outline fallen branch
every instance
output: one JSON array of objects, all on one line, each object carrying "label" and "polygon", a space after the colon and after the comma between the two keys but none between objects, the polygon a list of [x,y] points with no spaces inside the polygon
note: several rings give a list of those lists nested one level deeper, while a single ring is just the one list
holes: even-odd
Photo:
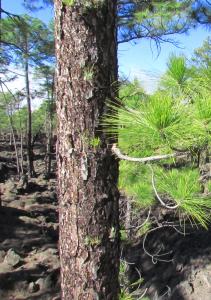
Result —
[{"label": "fallen branch", "polygon": [[177,232],[183,235],[185,235],[186,234],[177,229],[175,225],[165,224],[161,224],[161,225],[155,228],[150,229],[145,235],[144,237],[142,246],[145,253],[146,254],[152,259],[152,263],[155,264],[159,261],[164,262],[171,262],[174,260],[172,259],[168,259],[162,258],[170,254],[172,254],[173,251],[172,250],[168,252],[160,254],[161,249],[162,251],[162,246],[156,253],[152,254],[147,250],[145,246],[146,240],[149,234],[163,228],[171,228],[175,230]]}]

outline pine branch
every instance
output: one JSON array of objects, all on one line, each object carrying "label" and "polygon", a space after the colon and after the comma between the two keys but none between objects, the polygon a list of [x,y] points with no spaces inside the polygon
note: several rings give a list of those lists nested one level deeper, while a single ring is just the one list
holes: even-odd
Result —
[{"label": "pine branch", "polygon": [[152,175],[152,185],[154,192],[156,196],[156,197],[162,206],[163,206],[168,209],[177,209],[179,206],[179,204],[173,205],[172,206],[167,204],[163,201],[158,193],[157,189],[156,189],[154,177],[154,173],[153,169],[151,165],[148,165],[151,171]]},{"label": "pine branch", "polygon": [[147,157],[141,158],[132,157],[122,154],[119,148],[116,147],[116,144],[113,144],[112,149],[113,153],[119,158],[123,160],[131,161],[136,162],[145,163],[149,162],[158,161],[165,159],[177,157],[181,158],[186,157],[187,157],[188,152],[180,153],[176,153],[160,155]]}]

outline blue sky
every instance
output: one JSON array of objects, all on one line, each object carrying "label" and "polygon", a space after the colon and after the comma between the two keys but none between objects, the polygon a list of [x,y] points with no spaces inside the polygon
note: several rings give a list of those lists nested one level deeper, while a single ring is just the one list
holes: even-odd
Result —
[{"label": "blue sky", "polygon": [[131,43],[121,44],[119,48],[119,61],[121,69],[128,73],[130,68],[139,68],[143,70],[148,70],[160,72],[164,72],[169,55],[173,52],[174,53],[179,54],[184,53],[189,59],[191,56],[195,48],[200,47],[209,34],[207,30],[201,28],[197,28],[199,29],[189,31],[189,34],[175,35],[174,34],[175,40],[179,42],[179,48],[171,44],[167,43],[163,43],[161,46],[161,51],[159,56],[157,58],[157,51],[154,43],[148,40],[144,39],[141,40],[135,45]]},{"label": "blue sky", "polygon": [[161,51],[158,57],[157,55],[158,53],[154,44],[148,40],[144,39],[138,41],[136,45],[130,43],[120,44],[118,52],[119,65],[119,69],[120,75],[126,76],[126,78],[132,79],[136,77],[139,79],[147,92],[152,92],[156,89],[159,78],[166,70],[166,64],[168,60],[169,55],[173,53],[178,54],[183,54],[189,59],[192,55],[195,49],[201,46],[203,42],[208,36],[211,33],[202,28],[197,28],[199,29],[192,30],[187,34],[178,35],[174,35],[175,40],[179,43],[179,48],[171,44],[167,43],[161,44]]},{"label": "blue sky", "polygon": [[5,10],[15,14],[22,14],[27,13],[35,17],[42,19],[44,22],[48,23],[53,16],[54,15],[53,8],[47,8],[34,13],[30,12],[30,13],[26,11],[22,4],[23,2],[23,0],[2,0],[2,8]]},{"label": "blue sky", "polygon": [[[193,53],[194,49],[201,46],[203,42],[210,33],[204,29],[199,28],[196,30],[191,30],[188,35],[174,35],[175,38],[180,44],[181,49],[167,43],[162,44],[160,54],[157,58],[157,53],[155,45],[150,45],[150,41],[145,39],[141,40],[135,45],[131,43],[121,44],[118,51],[119,65],[119,72],[127,78],[131,79],[135,77],[139,78],[146,90],[151,92],[156,87],[156,83],[161,74],[165,73],[166,63],[171,52],[178,54],[184,53],[189,59]],[[18,14],[26,13],[22,5],[22,0],[2,0],[2,7],[6,10]],[[46,9],[32,14],[33,16],[41,19],[47,23],[53,17],[54,13],[52,8],[46,8]]]}]

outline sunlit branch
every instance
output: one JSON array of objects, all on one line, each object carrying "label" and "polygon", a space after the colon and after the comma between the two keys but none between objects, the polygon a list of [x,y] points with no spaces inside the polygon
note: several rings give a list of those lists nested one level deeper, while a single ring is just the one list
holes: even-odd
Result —
[{"label": "sunlit branch", "polygon": [[122,160],[126,160],[128,161],[144,163],[158,161],[165,159],[177,157],[182,158],[187,157],[188,152],[182,153],[176,153],[160,155],[147,157],[140,158],[132,157],[122,154],[119,148],[116,147],[116,144],[113,144],[112,149],[113,153],[119,158]]}]

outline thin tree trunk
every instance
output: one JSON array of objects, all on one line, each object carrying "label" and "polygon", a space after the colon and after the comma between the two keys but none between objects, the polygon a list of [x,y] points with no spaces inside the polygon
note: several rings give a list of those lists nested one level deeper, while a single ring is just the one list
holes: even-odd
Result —
[{"label": "thin tree trunk", "polygon": [[12,132],[11,131],[12,129],[10,127],[9,140],[9,144],[11,147],[12,143]]},{"label": "thin tree trunk", "polygon": [[22,130],[23,126],[20,114],[20,108],[18,104],[18,109],[19,121],[20,133],[19,131],[20,141],[20,165],[21,173],[23,176],[24,172],[24,160],[23,145],[23,132]]},{"label": "thin tree trunk", "polygon": [[[119,194],[117,189],[118,163],[113,155],[100,125],[101,118],[106,109],[105,100],[116,98],[115,85],[117,81],[116,18],[116,0],[111,0],[91,1],[77,0],[71,5],[65,5],[62,0],[55,0],[56,18],[56,45],[57,67],[56,89],[58,124],[57,160],[58,164],[58,185],[60,220],[60,246],[62,293],[62,300],[86,300],[99,299],[114,300],[118,299],[119,289],[118,279],[119,259],[119,231],[118,202]],[[98,145],[92,146],[98,137],[100,141]]]},{"label": "thin tree trunk", "polygon": [[48,162],[47,169],[47,173],[49,176],[51,172],[52,156],[52,146],[53,130],[53,115],[54,109],[53,111],[54,101],[54,75],[53,78],[51,93],[50,107],[49,122],[49,149]]},{"label": "thin tree trunk", "polygon": [[[46,117],[46,122],[45,120],[46,126],[46,139],[47,139],[46,143],[46,147],[45,164],[45,172],[47,177],[49,177],[51,172],[51,160],[52,136],[52,114],[53,96],[53,87],[52,90],[52,94],[50,97],[50,93],[48,89],[48,101]],[[47,85],[48,87],[48,83],[47,81]]]},{"label": "thin tree trunk", "polygon": [[20,146],[21,160],[20,166],[21,168],[21,173],[24,174],[24,170],[23,163],[24,165],[23,161],[24,163],[23,152],[23,134],[21,129],[20,136]]},{"label": "thin tree trunk", "polygon": [[48,164],[51,164],[51,124],[50,124],[51,122],[49,114],[51,114],[48,112],[46,116],[46,146],[45,163],[45,173],[47,177],[50,175],[50,165]]},{"label": "thin tree trunk", "polygon": [[26,89],[27,107],[28,112],[27,129],[27,153],[28,169],[28,173],[29,177],[33,177],[35,174],[33,161],[33,157],[32,138],[32,122],[31,103],[30,91],[29,76],[29,70],[28,59],[27,55],[28,49],[27,43],[26,41],[26,46],[25,53],[26,51],[25,66],[24,64],[25,70],[25,83]]},{"label": "thin tree trunk", "polygon": [[20,167],[19,156],[17,146],[15,135],[13,126],[11,118],[11,116],[9,116],[9,120],[10,124],[12,137],[15,151],[16,160],[17,172],[18,176],[20,176]]},{"label": "thin tree trunk", "polygon": [[45,161],[46,167],[45,165],[45,170],[47,177],[49,177],[51,172],[51,158],[52,142],[52,121],[50,117],[51,116],[48,116],[49,120],[47,121],[49,122],[48,127],[47,137],[46,150],[46,156]]}]

